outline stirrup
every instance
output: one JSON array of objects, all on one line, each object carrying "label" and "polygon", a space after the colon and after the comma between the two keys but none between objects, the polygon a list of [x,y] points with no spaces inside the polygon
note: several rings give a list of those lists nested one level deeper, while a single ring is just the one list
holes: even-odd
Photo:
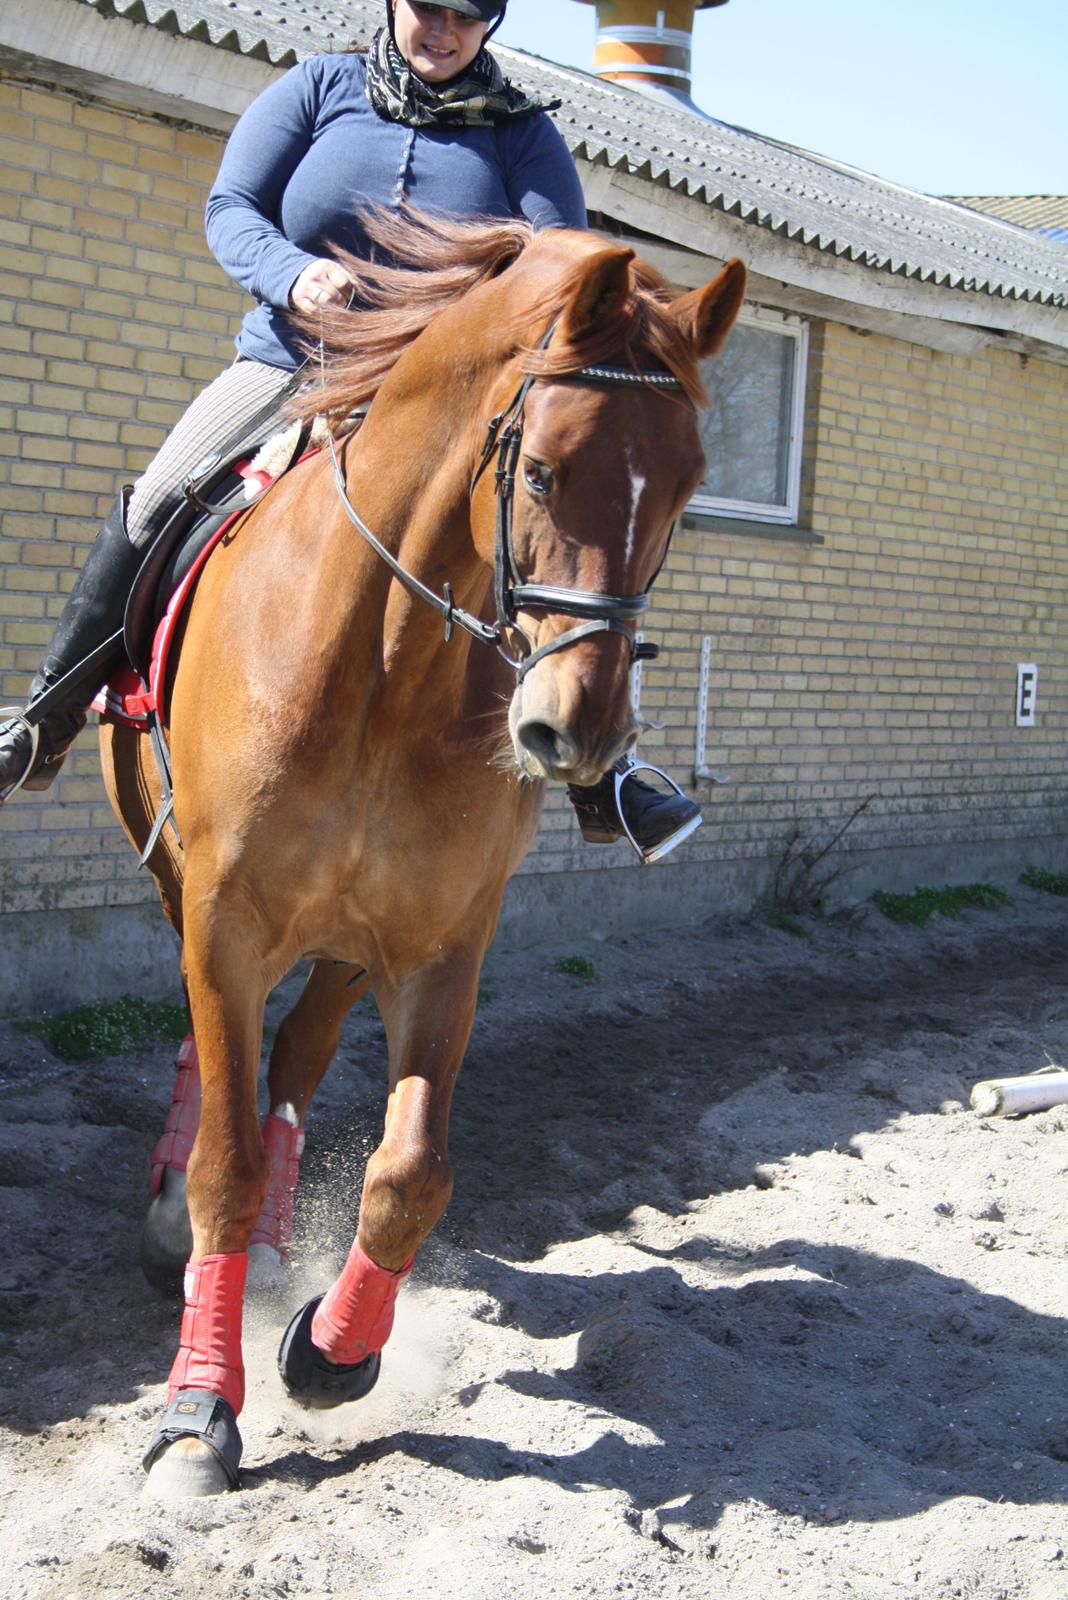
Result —
[{"label": "stirrup", "polygon": [[9,722],[21,723],[31,736],[31,751],[26,767],[17,781],[0,791],[0,805],[5,802],[24,785],[33,772],[36,764],[40,742],[40,727],[38,721],[31,721],[27,713],[30,708],[22,706],[0,707],[0,725]]},{"label": "stirrup", "polygon": [[679,828],[648,853],[643,850],[628,825],[622,801],[623,786],[628,779],[642,772],[652,773],[664,780],[675,794],[684,800],[688,799],[680,785],[665,772],[648,762],[634,760],[622,770],[614,769],[614,794],[616,810],[623,833],[642,865],[652,865],[662,859],[690,836],[701,824],[703,819],[700,812]]}]

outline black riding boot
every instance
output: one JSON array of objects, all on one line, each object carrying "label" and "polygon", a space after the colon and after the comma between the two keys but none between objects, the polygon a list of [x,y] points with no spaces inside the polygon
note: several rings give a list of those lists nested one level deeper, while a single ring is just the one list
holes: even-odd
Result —
[{"label": "black riding boot", "polygon": [[636,763],[629,757],[623,757],[596,785],[588,787],[569,785],[568,792],[577,814],[583,838],[589,843],[613,843],[626,835],[645,865],[661,859],[693,833],[702,821],[701,809],[678,790],[665,795],[634,775]]},{"label": "black riding boot", "polygon": [[[126,529],[126,512],[130,490],[124,488],[90,550],[60,618],[42,665],[32,682],[25,717],[15,717],[0,726],[0,800],[19,787],[36,791],[49,789],[72,742],[85,724],[87,707],[123,653],[117,644],[112,658],[95,662],[87,677],[74,677],[67,692],[38,719],[32,715],[35,702],[53,685],[71,673],[122,626],[128,594],[145,552],[130,543]],[[33,726],[37,727],[37,745],[34,751]]]}]

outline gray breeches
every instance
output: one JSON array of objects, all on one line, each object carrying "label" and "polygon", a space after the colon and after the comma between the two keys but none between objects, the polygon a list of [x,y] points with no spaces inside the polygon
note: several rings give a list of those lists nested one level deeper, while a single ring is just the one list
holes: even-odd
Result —
[{"label": "gray breeches", "polygon": [[242,358],[226,369],[188,407],[135,485],[128,509],[128,534],[134,546],[143,546],[157,533],[182,499],[184,486],[195,466],[217,445],[250,421],[275,397],[280,405],[294,375],[291,371]]}]

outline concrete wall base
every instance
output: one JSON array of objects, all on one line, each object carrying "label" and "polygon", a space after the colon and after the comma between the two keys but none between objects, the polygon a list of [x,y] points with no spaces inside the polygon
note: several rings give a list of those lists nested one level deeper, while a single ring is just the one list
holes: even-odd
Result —
[{"label": "concrete wall base", "polygon": [[[634,927],[697,927],[713,918],[749,915],[769,903],[776,862],[766,858],[659,864],[651,869],[629,864],[620,850],[621,867],[592,873],[522,875],[510,883],[496,939],[505,948],[519,948],[554,937],[586,933],[596,937],[619,935]],[[920,885],[941,886],[991,880],[1011,892],[1021,872],[1030,865],[1063,872],[1068,864],[1068,835],[1026,841],[1014,840],[847,851],[841,848],[818,870],[838,872],[825,897],[827,911],[877,891],[907,892]]]},{"label": "concrete wall base", "polygon": [[56,911],[11,913],[0,916],[0,1015],[13,1016],[67,1009],[81,1004],[116,999],[128,994],[150,999],[182,1002],[178,941],[155,903],[140,905]]},{"label": "concrete wall base", "polygon": [[[512,950],[560,937],[615,937],[637,927],[698,927],[711,919],[751,914],[768,900],[775,863],[766,859],[663,863],[650,870],[628,864],[621,849],[619,867],[589,872],[523,874],[509,884],[497,936],[499,946]],[[14,1016],[136,994],[151,999],[181,1000],[177,940],[155,905],[9,914],[0,917],[0,1015]],[[1068,856],[1068,834],[1022,842],[1018,840],[837,852],[833,863],[840,871],[827,898],[829,908],[869,896],[876,888],[903,893],[921,884],[938,886],[990,880],[1011,892],[1021,872],[1030,865],[1063,872]]]}]

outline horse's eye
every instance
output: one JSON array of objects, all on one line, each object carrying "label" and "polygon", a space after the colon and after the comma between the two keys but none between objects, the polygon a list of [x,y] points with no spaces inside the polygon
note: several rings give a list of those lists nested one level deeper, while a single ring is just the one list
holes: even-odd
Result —
[{"label": "horse's eye", "polygon": [[553,476],[552,469],[545,464],[531,458],[527,458],[524,463],[524,476],[526,484],[529,490],[536,495],[545,496],[551,492],[553,485]]}]

